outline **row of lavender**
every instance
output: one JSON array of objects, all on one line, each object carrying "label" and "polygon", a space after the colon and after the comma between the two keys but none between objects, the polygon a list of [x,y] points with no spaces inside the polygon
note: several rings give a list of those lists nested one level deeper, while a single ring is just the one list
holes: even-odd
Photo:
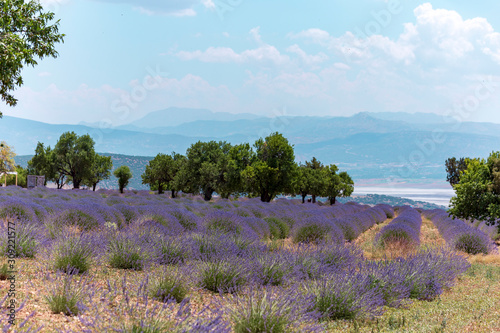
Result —
[{"label": "row of lavender", "polygon": [[[163,274],[146,276],[134,295],[130,295],[130,284],[115,288],[117,281],[108,281],[109,288],[104,296],[85,283],[83,288],[63,290],[69,299],[84,294],[82,301],[71,308],[56,309],[68,314],[87,313],[82,323],[90,331],[104,331],[120,329],[123,321],[113,321],[91,308],[98,305],[116,314],[116,310],[102,304],[112,293],[119,298],[141,297],[147,304],[150,297],[159,302],[189,304],[190,289],[199,288],[223,294],[234,294],[221,309],[201,322],[195,319],[176,318],[170,331],[224,332],[231,330],[242,333],[249,324],[240,320],[251,320],[252,306],[257,306],[256,312],[266,314],[262,320],[265,328],[276,324],[273,320],[279,317],[284,332],[298,326],[303,331],[321,329],[318,320],[376,316],[384,311],[384,306],[397,306],[409,299],[433,299],[453,283],[455,277],[469,267],[465,260],[449,252],[426,252],[391,261],[376,262],[366,261],[360,248],[345,244],[344,239],[351,240],[370,227],[395,214],[392,208],[384,205],[373,207],[351,204],[321,207],[283,199],[267,205],[255,200],[204,202],[195,198],[173,200],[145,193],[123,196],[110,192],[63,192],[47,190],[25,191],[14,189],[1,195],[0,216],[16,215],[21,218],[17,226],[18,256],[34,257],[50,269],[69,273],[68,280],[76,272],[91,272],[99,267],[152,271],[158,267],[164,267]],[[262,238],[273,240],[290,237],[299,245],[291,249],[274,242],[262,242]],[[138,332],[159,323],[146,319],[135,323]],[[137,308],[137,319],[147,317],[152,313]],[[133,320],[129,305],[124,307],[124,315]],[[62,299],[56,289],[48,299]],[[260,292],[272,288],[272,298]],[[303,244],[315,241],[315,247]],[[7,230],[1,229],[2,239]]]},{"label": "row of lavender", "polygon": [[471,224],[459,219],[454,219],[444,210],[437,209],[425,211],[423,213],[425,217],[431,220],[438,229],[441,235],[445,240],[448,245],[457,250],[472,254],[477,254],[481,253],[485,254],[498,252],[498,250],[491,238],[482,231],[472,226]]},{"label": "row of lavender", "polygon": [[[293,261],[280,264],[284,256],[291,255],[286,250],[267,250],[260,255],[276,256],[280,261],[264,259],[259,270],[272,279],[253,278],[252,261],[240,253],[221,259],[202,260],[195,265],[178,263],[175,267],[168,266],[160,273],[148,274],[141,279],[129,281],[107,279],[104,290],[84,276],[80,278],[73,276],[56,276],[53,290],[48,296],[49,300],[64,297],[78,300],[72,307],[60,307],[55,313],[63,312],[69,316],[78,314],[82,328],[78,331],[89,332],[117,331],[122,332],[248,332],[248,328],[252,328],[251,332],[323,332],[325,320],[372,318],[380,315],[389,307],[397,307],[408,304],[412,299],[433,300],[447,288],[451,287],[457,276],[463,273],[469,266],[465,259],[447,251],[428,251],[391,261],[373,262],[364,260],[355,247],[331,247],[318,250],[302,251],[294,258],[300,258],[300,265],[289,267]],[[201,311],[191,309],[190,294],[199,294],[196,287],[219,293],[221,297],[210,298]],[[276,280],[282,274],[288,277],[286,281]],[[155,306],[147,308],[147,303]]]},{"label": "row of lavender", "polygon": [[319,207],[315,205],[302,205],[300,201],[281,199],[270,205],[263,203],[256,199],[243,199],[236,201],[221,200],[214,203],[207,203],[196,198],[171,200],[164,196],[153,196],[143,192],[127,196],[120,196],[112,192],[104,192],[96,193],[83,191],[71,192],[58,192],[54,190],[40,189],[29,191],[14,188],[4,192],[0,199],[0,218],[13,214],[31,222],[45,225],[52,238],[57,231],[72,225],[84,230],[113,226],[120,229],[133,222],[147,223],[152,222],[158,223],[167,228],[169,233],[177,235],[183,232],[201,231],[214,228],[233,229],[255,238],[268,239],[282,239],[291,237],[297,242],[319,241],[329,239],[340,242],[353,240],[376,223],[380,223],[394,214],[391,206],[383,205],[374,207],[352,204]]},{"label": "row of lavender", "polygon": [[414,208],[407,206],[403,206],[397,208],[398,216],[380,230],[374,238],[374,246],[384,248],[390,244],[398,243],[403,246],[418,247],[420,244],[420,233],[422,222],[421,214]]}]

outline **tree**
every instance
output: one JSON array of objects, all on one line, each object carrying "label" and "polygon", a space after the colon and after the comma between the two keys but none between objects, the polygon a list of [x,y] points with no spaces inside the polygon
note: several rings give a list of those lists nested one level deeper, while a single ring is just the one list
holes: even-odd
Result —
[{"label": "tree", "polygon": [[67,132],[62,134],[54,149],[55,160],[55,164],[59,173],[67,176],[72,183],[74,188],[78,190],[84,179],[88,179],[92,178],[93,165],[95,160],[94,141],[88,134],[80,136],[73,132]]},{"label": "tree", "polygon": [[229,195],[238,195],[243,192],[244,184],[242,176],[242,171],[246,169],[246,167],[250,165],[255,155],[249,143],[243,143],[231,147],[229,153],[227,171],[225,175],[226,182],[225,185],[226,185],[225,192]]},{"label": "tree", "polygon": [[224,141],[215,141],[203,142],[199,141],[188,148],[186,154],[187,160],[183,172],[183,177],[186,182],[183,190],[190,193],[201,193],[206,201],[211,200],[213,193],[217,191],[224,199],[229,196],[228,192],[226,174],[228,170],[228,158],[231,145]]},{"label": "tree", "polygon": [[313,157],[311,161],[306,161],[306,169],[308,170],[307,185],[309,191],[312,197],[312,203],[316,203],[316,197],[321,195],[323,193],[326,186],[326,180],[323,176],[323,171],[324,167],[322,163],[314,157]]},{"label": "tree", "polygon": [[15,170],[15,163],[14,159],[15,155],[16,155],[11,147],[9,147],[5,141],[1,141],[0,144],[0,173],[6,172],[10,172]]},{"label": "tree", "polygon": [[445,162],[446,169],[447,175],[447,181],[451,184],[449,185],[453,186],[459,183],[461,174],[467,167],[465,158],[461,158],[458,160],[454,157],[452,158],[448,158]]},{"label": "tree", "polygon": [[338,168],[335,164],[324,167],[324,177],[326,180],[326,185],[324,189],[323,196],[327,197],[330,202],[330,205],[335,205],[337,197],[348,197],[353,193],[354,189],[354,183],[350,176],[345,172],[341,172],[337,174]]},{"label": "tree", "polygon": [[300,194],[302,198],[302,203],[304,203],[306,196],[310,194],[312,197],[312,202],[315,203],[317,196],[321,195],[325,192],[326,182],[323,171],[324,167],[323,164],[314,157],[311,161],[306,161],[305,164],[300,164],[298,170],[298,175],[296,179],[295,185],[296,189],[295,192]]},{"label": "tree", "polygon": [[495,225],[500,217],[500,152],[492,152],[487,160],[481,159],[466,159],[466,168],[461,175],[459,182],[452,187],[455,191],[455,196],[451,199],[449,212],[452,217],[467,220],[484,220],[487,225]]},{"label": "tree", "polygon": [[185,157],[174,152],[171,155],[159,154],[147,164],[145,172],[141,176],[143,184],[149,184],[151,190],[158,190],[158,194],[163,194],[164,189],[172,191],[172,198],[176,198],[176,192],[178,189],[175,185],[174,180],[181,167],[183,160]]},{"label": "tree", "polygon": [[297,167],[295,161],[293,146],[289,144],[288,140],[278,133],[274,133],[263,139],[257,140],[254,145],[256,153],[251,165],[247,166],[242,173],[246,188],[250,195],[260,195],[261,201],[265,202],[269,202],[274,199],[276,195],[283,193],[293,193],[294,178],[297,176]]},{"label": "tree", "polygon": [[16,106],[17,100],[10,92],[23,84],[23,80],[21,76],[21,71],[25,65],[33,66],[37,65],[36,57],[41,59],[48,56],[56,58],[58,54],[53,45],[57,43],[63,42],[64,34],[58,34],[59,21],[51,24],[54,19],[54,13],[50,12],[43,12],[43,8],[38,1],[31,0],[27,1],[19,0],[6,0],[0,2],[0,99],[10,106]]},{"label": "tree", "polygon": [[49,146],[45,148],[43,143],[38,142],[37,146],[35,150],[35,155],[28,162],[27,174],[32,175],[45,176],[45,186],[47,183],[47,181],[54,181],[56,184],[58,189],[62,188],[65,184],[66,175],[59,173],[55,161],[55,155],[53,151]]},{"label": "tree", "polygon": [[118,178],[119,187],[120,193],[124,193],[124,188],[126,188],[129,182],[133,175],[132,174],[129,167],[127,166],[122,165],[113,172],[114,176]]},{"label": "tree", "polygon": [[90,187],[95,191],[98,183],[102,180],[109,179],[110,175],[111,175],[110,171],[113,166],[112,158],[109,156],[102,156],[98,154],[95,154],[94,161],[89,174],[83,181],[84,184]]}]

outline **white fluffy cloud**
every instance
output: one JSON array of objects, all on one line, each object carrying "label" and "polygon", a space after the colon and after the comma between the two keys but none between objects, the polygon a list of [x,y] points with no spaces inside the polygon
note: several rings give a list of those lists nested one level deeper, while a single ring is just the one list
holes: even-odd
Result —
[{"label": "white fluffy cloud", "polygon": [[364,62],[376,58],[390,58],[397,62],[401,62],[407,65],[433,64],[443,66],[450,62],[463,64],[464,58],[470,57],[467,61],[483,61],[475,57],[486,55],[500,65],[500,33],[496,32],[485,18],[476,18],[465,20],[455,11],[443,9],[434,9],[430,3],[426,3],[417,7],[414,11],[416,22],[405,24],[403,33],[396,40],[380,35],[371,35],[361,38],[352,32],[347,32],[339,37],[334,37],[327,32],[319,29],[311,29],[288,35],[293,39],[305,39],[334,51],[352,61]]},{"label": "white fluffy cloud", "polygon": [[260,27],[252,28],[249,33],[253,40],[259,45],[257,48],[245,50],[239,53],[228,47],[210,47],[203,51],[199,50],[191,51],[180,51],[175,54],[180,60],[197,60],[209,63],[242,63],[255,62],[259,63],[266,62],[270,62],[277,65],[281,65],[289,62],[290,58],[286,55],[283,55],[276,47],[263,42],[260,33]]}]

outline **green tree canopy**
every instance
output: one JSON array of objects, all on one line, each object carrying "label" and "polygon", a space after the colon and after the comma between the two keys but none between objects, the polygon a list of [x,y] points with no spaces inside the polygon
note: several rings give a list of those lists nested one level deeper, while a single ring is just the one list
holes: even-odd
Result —
[{"label": "green tree canopy", "polygon": [[172,191],[172,198],[175,198],[178,188],[175,182],[176,177],[183,164],[185,157],[174,152],[171,155],[159,154],[147,164],[145,172],[141,176],[143,184],[148,184],[151,190],[158,190],[158,194],[163,194],[164,189]]},{"label": "green tree canopy", "polygon": [[75,189],[80,188],[80,186],[85,179],[90,179],[93,177],[92,172],[96,154],[94,150],[94,141],[88,134],[80,136],[73,132],[67,132],[62,134],[59,140],[54,147],[55,162],[58,172],[67,176],[72,183]]},{"label": "green tree canopy", "polygon": [[270,202],[277,195],[283,193],[293,193],[294,179],[297,175],[297,166],[295,160],[293,147],[283,135],[278,133],[274,133],[263,139],[257,140],[254,145],[256,153],[251,165],[247,166],[241,174],[244,180],[247,191],[252,195],[259,195],[263,202]]},{"label": "green tree canopy", "polygon": [[324,176],[324,165],[314,157],[311,160],[299,165],[297,178],[295,184],[295,192],[301,195],[303,204],[307,195],[312,195],[312,202],[315,203],[317,197],[322,195],[325,191],[326,183],[326,179]]},{"label": "green tree canopy", "polygon": [[228,191],[226,175],[228,170],[229,152],[231,148],[230,144],[224,141],[215,141],[203,142],[199,141],[188,148],[186,154],[187,160],[184,166],[184,170],[182,176],[185,181],[184,190],[190,193],[201,193],[207,201],[211,199],[214,192],[218,193],[223,197],[227,198],[229,196]]},{"label": "green tree canopy", "polygon": [[227,196],[232,195],[240,195],[244,190],[244,184],[242,176],[242,171],[246,169],[246,167],[250,165],[255,155],[249,143],[243,143],[231,147],[229,151],[227,170],[225,174],[225,188],[223,192],[225,192]]},{"label": "green tree canopy", "polygon": [[113,173],[116,178],[118,178],[118,181],[120,193],[123,193],[129,182],[133,175],[129,167],[124,165],[118,167]]},{"label": "green tree canopy", "polygon": [[103,156],[95,153],[94,161],[91,167],[90,173],[87,176],[82,182],[87,186],[91,187],[95,192],[97,184],[101,181],[109,178],[111,174],[111,170],[113,166],[112,159],[110,156]]},{"label": "green tree canopy", "polygon": [[447,175],[447,181],[451,184],[449,185],[453,186],[459,183],[461,174],[467,167],[466,160],[466,158],[463,158],[457,159],[453,157],[446,160],[445,163]]},{"label": "green tree canopy", "polygon": [[[54,19],[54,13],[50,12],[44,12],[42,7],[38,1],[32,0],[27,1],[23,0],[5,0],[0,2],[0,99],[10,106],[16,106],[17,100],[10,92],[23,84],[23,80],[21,75],[21,71],[25,65],[34,66],[38,64],[35,58],[43,58],[48,56],[56,58],[58,54],[53,46],[57,43],[63,42],[64,34],[59,34],[58,29],[59,25],[59,21],[52,23]],[[2,114],[0,111],[0,118]]]},{"label": "green tree canopy", "polygon": [[324,167],[324,177],[326,180],[326,185],[323,192],[322,196],[327,197],[332,205],[336,203],[336,197],[348,197],[353,193],[354,189],[354,183],[350,176],[349,176],[347,172],[342,172],[338,173],[338,168],[335,164]]},{"label": "green tree canopy", "polygon": [[466,168],[460,176],[460,181],[453,186],[456,195],[451,199],[449,213],[454,217],[467,220],[485,220],[487,224],[496,224],[496,219],[500,218],[500,152],[492,152],[487,160],[481,159],[466,159]]},{"label": "green tree canopy", "polygon": [[56,156],[54,152],[50,146],[46,147],[39,141],[35,150],[35,154],[32,158],[28,163],[27,174],[32,175],[36,175],[45,176],[45,185],[49,181],[53,181],[56,185],[58,189],[61,189],[65,184],[67,180],[65,173],[60,172],[56,163]]}]

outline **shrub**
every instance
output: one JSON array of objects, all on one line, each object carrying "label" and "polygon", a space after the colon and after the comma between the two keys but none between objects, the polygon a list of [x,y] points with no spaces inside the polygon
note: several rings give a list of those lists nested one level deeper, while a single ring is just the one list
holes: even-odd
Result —
[{"label": "shrub", "polygon": [[162,238],[156,246],[158,249],[159,247],[158,263],[164,265],[175,265],[179,264],[184,263],[188,255],[187,250],[183,244],[182,244],[180,239]]},{"label": "shrub", "polygon": [[0,228],[1,233],[0,238],[1,253],[6,256],[12,256],[16,258],[34,258],[37,251],[37,246],[38,244],[36,236],[36,226],[26,221],[20,221],[22,222],[17,222],[14,228],[14,234],[10,235],[14,237],[14,243],[9,241],[9,232],[12,233],[12,229],[8,229],[7,224],[4,228]]},{"label": "shrub", "polygon": [[405,225],[386,225],[375,238],[375,246],[383,249],[392,244],[398,244],[404,247],[408,247],[419,244],[418,239],[414,239],[416,238],[415,232]]},{"label": "shrub", "polygon": [[430,210],[423,213],[430,219],[438,229],[441,235],[449,246],[455,249],[472,254],[477,254],[482,253],[486,254],[499,252],[494,243],[485,233],[460,219],[453,219],[449,217],[447,212],[443,210]]},{"label": "shrub", "polygon": [[257,258],[255,264],[254,276],[258,283],[262,285],[269,285],[276,286],[284,284],[290,274],[292,270],[288,261],[282,254],[273,254],[269,255],[262,255]]},{"label": "shrub", "polygon": [[37,222],[38,220],[32,208],[22,200],[18,199],[8,199],[4,201],[0,201],[0,219],[12,218],[17,220],[24,221]]},{"label": "shrub", "polygon": [[136,208],[132,206],[124,204],[118,204],[114,206],[114,208],[121,212],[124,218],[126,223],[129,224],[140,216]]},{"label": "shrub", "polygon": [[360,231],[356,225],[351,219],[339,218],[340,219],[335,219],[334,222],[342,231],[345,239],[350,242],[354,240],[358,237],[361,232]]},{"label": "shrub", "polygon": [[3,264],[0,268],[0,280],[6,280],[8,277],[9,268],[7,264]]},{"label": "shrub", "polygon": [[111,267],[121,269],[142,270],[146,260],[146,253],[138,242],[137,240],[124,236],[117,236],[109,240],[108,247],[108,261]]},{"label": "shrub", "polygon": [[488,245],[479,235],[471,233],[464,233],[457,237],[457,239],[455,242],[455,247],[457,250],[465,252],[473,255],[481,253],[488,254]]},{"label": "shrub", "polygon": [[378,315],[382,314],[382,307],[384,303],[381,292],[375,288],[371,288],[371,280],[368,276],[352,271],[332,275],[325,280],[315,281],[306,286],[306,290],[314,297],[314,303],[313,308],[319,312],[322,320],[332,320],[345,319],[350,320]]},{"label": "shrub", "polygon": [[60,242],[56,244],[52,254],[53,265],[54,269],[62,271],[69,274],[78,273],[84,273],[89,270],[91,258],[93,251],[90,244],[84,238],[80,237],[69,236],[68,238],[63,238]]},{"label": "shrub", "polygon": [[289,226],[282,220],[278,218],[274,217],[267,217],[263,219],[268,223],[271,236],[271,238],[278,239],[285,239],[288,237],[290,230]]},{"label": "shrub", "polygon": [[169,211],[171,215],[175,217],[178,221],[181,226],[186,230],[191,231],[196,230],[198,226],[198,217],[194,214],[188,211],[184,211],[179,209],[174,209],[176,210]]},{"label": "shrub", "polygon": [[325,226],[316,224],[309,224],[303,226],[298,229],[293,237],[293,242],[298,243],[317,243],[321,241],[325,240],[327,234],[329,230],[329,228]]},{"label": "shrub", "polygon": [[84,209],[84,207],[75,207],[64,210],[55,216],[52,222],[55,228],[59,228],[66,225],[75,226],[79,227],[81,230],[88,231],[95,229],[104,224],[104,222],[102,219],[95,215],[93,211]]},{"label": "shrub", "polygon": [[84,308],[82,301],[84,296],[83,291],[83,286],[82,284],[83,280],[80,280],[80,284],[76,286],[72,286],[72,279],[69,277],[56,282],[49,295],[45,297],[51,311],[55,314],[64,313],[65,315],[72,316],[78,315]]},{"label": "shrub", "polygon": [[150,293],[153,298],[158,300],[162,302],[166,302],[170,300],[174,300],[178,303],[182,302],[186,298],[188,291],[187,287],[186,287],[181,275],[177,272],[164,272],[162,276],[154,281],[150,289]]},{"label": "shrub", "polygon": [[272,296],[266,292],[262,292],[246,296],[237,296],[235,299],[235,304],[230,307],[230,317],[233,324],[233,329],[235,333],[259,333],[263,332],[270,333],[282,333],[289,332],[293,324],[297,322],[305,316],[294,309],[300,307],[296,302],[296,298],[289,297]]},{"label": "shrub", "polygon": [[241,226],[239,223],[239,216],[234,214],[223,211],[216,211],[205,216],[204,220],[207,230],[214,232],[220,232],[228,234],[240,234],[241,230]]},{"label": "shrub", "polygon": [[212,262],[205,262],[201,268],[200,277],[200,286],[212,292],[227,293],[236,292],[246,281],[243,271],[243,269],[239,263],[231,262],[223,260]]}]

